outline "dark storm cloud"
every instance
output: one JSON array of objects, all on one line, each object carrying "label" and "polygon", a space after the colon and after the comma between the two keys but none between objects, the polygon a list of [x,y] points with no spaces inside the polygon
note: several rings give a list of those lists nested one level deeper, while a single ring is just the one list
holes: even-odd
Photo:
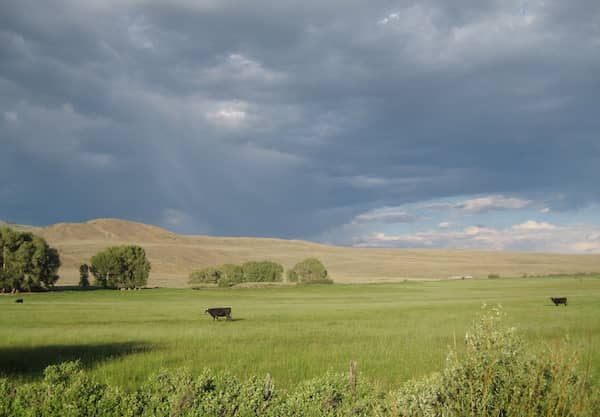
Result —
[{"label": "dark storm cloud", "polygon": [[[311,238],[365,213],[381,213],[382,208],[438,198],[485,193],[540,200],[542,195],[561,195],[546,204],[562,210],[598,202],[596,175],[600,154],[596,103],[600,88],[600,6],[595,1],[568,3],[527,1],[319,2],[145,1],[106,2],[48,1],[13,1],[0,5],[0,219],[36,224],[110,216],[162,224],[183,232]],[[411,215],[399,212],[405,222]]]}]

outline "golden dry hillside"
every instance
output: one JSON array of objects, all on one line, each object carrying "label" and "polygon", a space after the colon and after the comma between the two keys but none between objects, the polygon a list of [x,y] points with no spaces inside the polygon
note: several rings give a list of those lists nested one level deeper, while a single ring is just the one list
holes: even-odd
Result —
[{"label": "golden dry hillside", "polygon": [[525,273],[538,275],[556,273],[600,272],[600,255],[574,255],[446,250],[367,249],[329,246],[303,241],[262,238],[231,238],[179,235],[158,227],[135,222],[113,219],[98,219],[83,223],[62,223],[43,228],[25,227],[29,230],[44,237],[53,246],[59,249],[63,265],[60,271],[61,284],[77,283],[78,279],[78,268],[81,263],[88,262],[91,256],[110,245],[132,243],[144,246],[152,265],[149,286],[183,287],[187,285],[187,276],[191,270],[224,263],[242,263],[249,260],[272,260],[282,263],[287,269],[300,260],[313,255],[324,261],[334,281],[347,283],[397,281],[407,279],[445,279],[458,276],[486,277],[490,272],[506,276],[519,276]]}]

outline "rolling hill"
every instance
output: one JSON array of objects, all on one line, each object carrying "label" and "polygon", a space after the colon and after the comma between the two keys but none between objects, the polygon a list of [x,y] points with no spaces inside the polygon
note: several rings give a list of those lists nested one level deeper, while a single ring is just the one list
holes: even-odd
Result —
[{"label": "rolling hill", "polygon": [[4,224],[15,228],[27,230],[42,236],[60,252],[62,263],[60,284],[72,284],[78,282],[78,268],[81,263],[88,262],[91,256],[108,246],[129,243],[139,244],[144,247],[152,265],[149,286],[182,287],[187,286],[187,277],[190,271],[207,266],[225,263],[242,263],[249,260],[274,260],[289,268],[298,261],[310,256],[317,257],[323,261],[335,281],[347,283],[400,281],[406,279],[444,279],[457,276],[485,277],[490,273],[511,276],[593,272],[600,272],[600,255],[575,255],[452,250],[355,248],[328,246],[305,241],[264,238],[233,238],[180,235],[155,226],[117,219],[97,219],[82,223],[61,223],[46,227],[35,227]]}]

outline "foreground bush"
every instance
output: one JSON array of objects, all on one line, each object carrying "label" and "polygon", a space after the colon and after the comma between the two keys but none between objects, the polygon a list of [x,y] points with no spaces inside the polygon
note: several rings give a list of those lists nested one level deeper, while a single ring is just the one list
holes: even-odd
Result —
[{"label": "foreground bush", "polygon": [[136,392],[128,393],[95,381],[75,361],[45,368],[43,381],[18,386],[5,379],[0,379],[0,417],[31,417],[35,416],[60,417],[96,416],[101,417],[168,417],[172,416],[243,417],[263,416],[270,417],[325,417],[367,416],[429,417],[595,417],[600,407],[598,392],[588,385],[587,373],[578,368],[576,356],[559,349],[534,356],[514,333],[514,329],[504,329],[500,324],[502,315],[496,311],[482,317],[467,335],[465,352],[461,354],[451,351],[447,366],[442,372],[420,380],[407,382],[391,394],[385,395],[372,383],[359,377],[351,382],[345,374],[330,374],[303,382],[289,392],[276,390],[270,378],[251,378],[243,382],[229,374],[206,371],[195,377],[185,369],[163,370],[152,376]]},{"label": "foreground bush", "polygon": [[599,401],[590,397],[591,389],[587,373],[578,366],[577,355],[566,353],[566,349],[546,350],[534,354],[527,350],[523,340],[516,336],[513,328],[506,329],[501,326],[502,313],[499,309],[483,315],[466,337],[466,351],[461,355],[454,351],[450,352],[446,367],[441,373],[417,382],[408,382],[393,396],[393,415],[403,417],[455,417],[540,416],[548,417],[571,416],[592,416],[592,401]]}]

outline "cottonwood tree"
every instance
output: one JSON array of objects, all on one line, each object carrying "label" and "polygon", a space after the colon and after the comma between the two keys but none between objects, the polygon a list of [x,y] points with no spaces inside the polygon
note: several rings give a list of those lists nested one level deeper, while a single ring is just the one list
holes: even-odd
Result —
[{"label": "cottonwood tree", "polygon": [[284,269],[282,265],[278,263],[269,261],[261,261],[259,262],[251,261],[243,264],[242,266],[244,278],[244,282],[277,282],[282,281],[282,277]]},{"label": "cottonwood tree", "polygon": [[0,228],[0,290],[4,291],[21,290],[33,290],[53,287],[59,277],[57,273],[60,266],[60,258],[57,250],[49,246],[44,239],[29,232],[21,232],[6,228]]},{"label": "cottonwood tree", "polygon": [[220,273],[219,286],[228,287],[240,283],[244,281],[244,275],[242,267],[240,265],[230,264],[224,264],[219,267]]},{"label": "cottonwood tree", "polygon": [[193,284],[214,284],[218,283],[221,277],[221,270],[216,267],[207,267],[200,270],[194,271],[190,273],[188,283]]},{"label": "cottonwood tree", "polygon": [[298,263],[290,270],[288,270],[287,275],[288,281],[302,283],[331,283],[333,282],[328,276],[327,270],[321,261],[315,258],[308,258]]},{"label": "cottonwood tree", "polygon": [[123,245],[121,246],[112,246],[93,256],[90,261],[90,270],[94,276],[96,285],[106,288],[133,288],[146,286],[151,266],[142,247],[134,245]]},{"label": "cottonwood tree", "polygon": [[89,266],[86,264],[82,264],[79,269],[80,275],[79,287],[85,288],[89,287],[90,283],[89,282]]}]

